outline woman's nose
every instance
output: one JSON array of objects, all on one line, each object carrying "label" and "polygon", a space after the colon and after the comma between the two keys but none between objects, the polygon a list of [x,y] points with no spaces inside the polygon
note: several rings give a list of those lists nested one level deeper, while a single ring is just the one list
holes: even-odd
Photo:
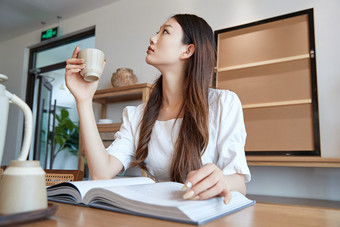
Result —
[{"label": "woman's nose", "polygon": [[157,42],[157,35],[153,35],[155,36],[150,37],[150,44],[156,44]]}]

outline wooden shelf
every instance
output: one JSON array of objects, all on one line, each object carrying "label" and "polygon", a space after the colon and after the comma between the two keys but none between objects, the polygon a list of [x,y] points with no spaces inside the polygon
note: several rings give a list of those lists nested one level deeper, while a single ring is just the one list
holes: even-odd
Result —
[{"label": "wooden shelf", "polygon": [[298,167],[336,167],[340,168],[340,157],[327,157],[293,156],[257,156],[247,155],[247,161],[249,166],[275,166]]},{"label": "wooden shelf", "polygon": [[97,124],[98,130],[100,132],[115,132],[119,131],[120,128],[122,123],[115,123],[111,124]]},{"label": "wooden shelf", "polygon": [[243,109],[260,108],[271,107],[284,106],[293,105],[306,104],[310,104],[312,103],[312,99],[303,99],[299,100],[292,100],[286,101],[270,102],[264,103],[248,104],[242,105]]},{"label": "wooden shelf", "polygon": [[263,195],[247,194],[247,198],[254,200],[258,203],[280,204],[291,205],[301,206],[318,207],[322,207],[332,209],[340,209],[340,201],[327,200],[313,199],[301,198],[291,197],[287,197],[273,196]]},{"label": "wooden shelf", "polygon": [[232,70],[243,69],[247,68],[263,66],[268,65],[281,63],[299,60],[305,59],[309,59],[311,55],[307,54],[301,54],[303,55],[298,55],[294,56],[281,58],[263,61],[256,62],[245,64],[238,65],[225,67],[219,68],[217,68],[217,72],[231,71]]},{"label": "wooden shelf", "polygon": [[152,88],[152,84],[146,83],[142,83],[144,84],[139,84],[121,87],[109,88],[110,89],[97,90],[94,96],[93,101],[94,102],[107,104],[108,103],[124,102],[126,101],[137,100],[141,99],[143,102],[149,97],[144,97],[148,91]]},{"label": "wooden shelf", "polygon": [[[103,119],[107,118],[107,105],[113,103],[123,102],[136,100],[140,100],[145,103],[148,99],[151,90],[153,85],[148,83],[142,83],[144,84],[139,84],[121,87],[110,88],[108,89],[97,90],[93,98],[93,102],[102,104],[101,109],[101,118]],[[121,123],[114,123],[112,124],[97,124],[98,130],[101,136],[105,138],[101,140],[103,140],[104,146],[108,145],[112,143],[112,141],[110,141],[105,137],[112,138],[115,132],[119,131]],[[85,151],[84,149],[82,140],[80,135],[79,140],[79,148],[78,165],[78,169],[85,171],[84,170]]]},{"label": "wooden shelf", "polygon": [[[101,103],[102,105],[101,118],[107,118],[107,104],[122,102],[136,100],[142,100],[142,102],[146,102],[149,96],[152,86],[152,84],[146,83],[142,83],[144,84],[139,84],[121,87],[117,87],[106,89],[101,90],[97,90],[93,98],[93,102]],[[121,123],[115,123],[111,124],[97,124],[99,132],[115,132],[120,129]]]},{"label": "wooden shelf", "polygon": [[142,100],[142,102],[146,102],[148,99],[152,86],[152,84],[146,83],[142,83],[144,84],[139,84],[121,87],[109,88],[110,89],[97,90],[94,96],[93,101],[94,102],[103,104],[102,105],[101,118],[105,119],[107,116],[107,104],[122,102],[137,100]]}]

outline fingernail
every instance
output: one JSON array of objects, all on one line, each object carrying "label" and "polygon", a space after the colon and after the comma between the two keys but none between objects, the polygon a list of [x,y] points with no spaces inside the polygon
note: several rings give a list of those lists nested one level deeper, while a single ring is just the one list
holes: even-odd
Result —
[{"label": "fingernail", "polygon": [[191,188],[192,186],[191,182],[187,182],[186,185],[185,183],[181,190],[184,191],[185,191]]},{"label": "fingernail", "polygon": [[227,205],[228,205],[228,204],[230,201],[230,199],[224,199],[224,204]]},{"label": "fingernail", "polygon": [[193,200],[199,200],[199,196],[198,195],[192,198],[190,199]]},{"label": "fingernail", "polygon": [[187,191],[183,196],[183,199],[191,199],[194,195],[194,191],[190,190],[191,191]]}]

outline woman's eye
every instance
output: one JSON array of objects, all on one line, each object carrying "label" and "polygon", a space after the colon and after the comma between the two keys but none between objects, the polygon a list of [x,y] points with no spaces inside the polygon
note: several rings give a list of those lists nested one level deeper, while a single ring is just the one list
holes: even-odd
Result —
[{"label": "woman's eye", "polygon": [[157,31],[156,34],[159,34],[161,32],[163,34],[169,34],[169,32],[165,29],[163,30]]}]

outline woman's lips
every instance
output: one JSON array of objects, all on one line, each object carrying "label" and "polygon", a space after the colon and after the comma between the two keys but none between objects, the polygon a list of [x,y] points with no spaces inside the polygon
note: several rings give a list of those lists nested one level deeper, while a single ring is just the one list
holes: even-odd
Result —
[{"label": "woman's lips", "polygon": [[150,53],[155,51],[150,47],[152,46],[149,46],[147,51],[148,55]]}]

